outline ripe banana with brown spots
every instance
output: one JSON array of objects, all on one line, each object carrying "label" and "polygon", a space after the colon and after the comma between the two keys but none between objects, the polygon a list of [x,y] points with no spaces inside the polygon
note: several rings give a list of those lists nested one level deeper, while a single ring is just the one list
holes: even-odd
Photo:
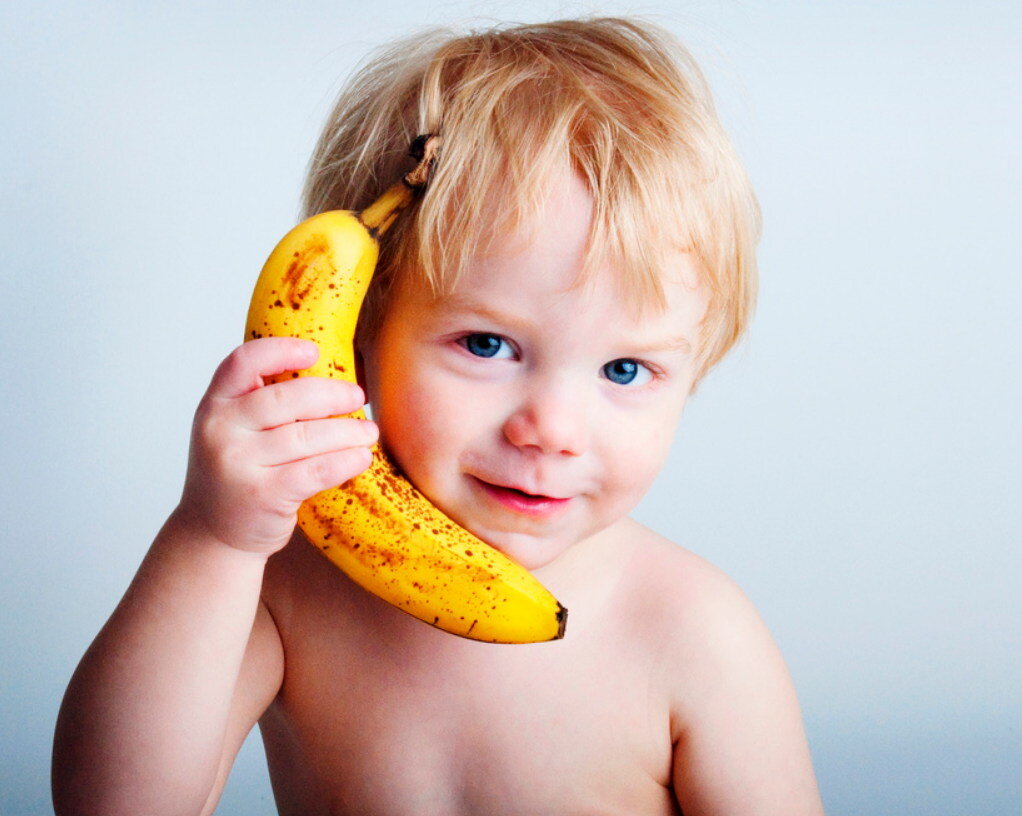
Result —
[{"label": "ripe banana with brown spots", "polygon": [[[448,518],[403,476],[378,443],[369,469],[344,484],[319,493],[301,504],[297,523],[310,542],[360,586],[402,610],[438,628],[471,639],[499,643],[529,643],[562,638],[568,611],[525,569]],[[378,259],[379,238],[427,181],[439,139],[419,137],[412,149],[420,165],[361,212],[334,210],[315,215],[292,229],[270,254],[257,281],[247,317],[245,340],[268,336],[288,336],[314,340],[320,348],[320,359],[310,368],[282,376],[323,376],[355,382],[354,335],[359,311]],[[361,410],[350,416],[365,418]]]}]

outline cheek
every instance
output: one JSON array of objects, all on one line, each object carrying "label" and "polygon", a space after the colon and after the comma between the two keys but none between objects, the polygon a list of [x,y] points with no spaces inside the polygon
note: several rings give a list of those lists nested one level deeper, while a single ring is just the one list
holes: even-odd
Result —
[{"label": "cheek", "polygon": [[634,423],[623,435],[616,437],[610,454],[614,462],[615,481],[619,489],[638,499],[646,492],[658,475],[668,455],[677,425],[679,411],[666,412],[661,416]]},{"label": "cheek", "polygon": [[643,496],[657,476],[663,463],[663,456],[652,446],[641,445],[632,447],[618,454],[614,480],[618,491],[627,496],[629,501],[636,502]]},{"label": "cheek", "polygon": [[421,384],[412,379],[396,380],[382,382],[379,394],[377,416],[384,442],[403,466],[411,459],[420,459],[426,451],[443,440],[433,444],[429,443],[442,428],[435,427],[437,417],[443,413],[442,408],[436,404],[435,396],[425,384]]},{"label": "cheek", "polygon": [[416,484],[427,489],[437,478],[438,464],[448,463],[465,449],[478,433],[479,408],[466,408],[465,395],[442,377],[414,371],[404,371],[398,376],[381,381],[378,419],[384,443],[402,468]]}]

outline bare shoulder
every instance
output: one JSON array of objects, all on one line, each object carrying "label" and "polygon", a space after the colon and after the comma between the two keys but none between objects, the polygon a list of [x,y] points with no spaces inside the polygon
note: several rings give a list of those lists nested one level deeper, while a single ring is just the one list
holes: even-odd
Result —
[{"label": "bare shoulder", "polygon": [[630,521],[630,527],[626,530],[630,548],[626,582],[627,613],[641,634],[656,651],[666,673],[668,690],[677,703],[672,708],[672,731],[677,735],[692,718],[686,709],[686,701],[696,700],[701,689],[709,693],[720,689],[718,678],[733,666],[741,677],[747,677],[750,665],[773,673],[783,669],[783,661],[761,616],[742,588],[725,572],[705,558],[673,542],[638,522]]},{"label": "bare shoulder", "polygon": [[711,562],[637,524],[632,534],[636,545],[632,578],[648,587],[645,593],[634,591],[658,643],[658,682],[667,703],[674,754],[674,788],[685,813],[822,814],[822,810],[795,690],[781,653],[758,611],[737,583]]},{"label": "bare shoulder", "polygon": [[706,559],[637,523],[633,538],[637,543],[632,578],[646,587],[645,593],[634,587],[633,593],[645,607],[645,618],[658,643],[672,705],[672,731],[676,738],[697,725],[716,700],[727,706],[726,697],[741,694],[751,686],[789,683],[783,659],[762,617],[741,587],[726,573]]},{"label": "bare shoulder", "polygon": [[738,627],[744,625],[757,629],[761,622],[757,612],[737,583],[722,570],[703,557],[675,543],[640,523],[630,520],[626,531],[632,546],[629,570],[632,598],[644,607],[644,618],[652,629],[675,648],[688,648],[709,636],[721,634],[710,630],[716,626]]}]

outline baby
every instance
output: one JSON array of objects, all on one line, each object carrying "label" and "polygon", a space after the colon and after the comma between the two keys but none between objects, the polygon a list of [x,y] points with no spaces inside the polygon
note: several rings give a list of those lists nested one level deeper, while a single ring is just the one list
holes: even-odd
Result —
[{"label": "baby", "polygon": [[[558,814],[822,814],[796,695],[778,650],[748,599],[718,568],[627,517],[660,471],[689,394],[745,331],[754,299],[758,206],[696,65],[670,34],[634,19],[586,19],[494,29],[463,36],[434,31],[399,42],[365,66],[342,94],[313,156],[305,194],[305,213],[364,207],[407,169],[407,146],[420,133],[440,133],[443,148],[427,191],[384,237],[380,263],[360,320],[357,342],[362,386],[312,377],[266,385],[270,375],[308,367],[319,352],[307,341],[268,337],[240,345],[220,365],[197,411],[184,492],[118,607],[87,652],[70,683],[57,725],[52,783],[57,814],[203,814],[213,812],[239,747],[256,722],[261,730],[277,805],[281,814]],[[377,436],[413,483],[454,520],[531,570],[571,612],[565,639],[516,647],[477,643],[431,628],[360,589],[295,531],[295,512],[303,500],[363,471]],[[338,418],[369,402],[373,420]]]}]

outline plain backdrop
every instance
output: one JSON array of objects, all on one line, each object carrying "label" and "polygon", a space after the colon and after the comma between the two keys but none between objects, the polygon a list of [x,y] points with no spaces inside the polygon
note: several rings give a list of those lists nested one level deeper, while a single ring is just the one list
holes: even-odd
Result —
[{"label": "plain backdrop", "polygon": [[[120,597],[156,531],[180,495],[192,412],[217,362],[239,342],[251,286],[268,250],[295,221],[303,169],[325,114],[344,77],[378,44],[427,24],[535,20],[595,12],[643,14],[673,29],[699,56],[716,92],[719,108],[756,185],[764,211],[761,302],[751,335],[690,402],[668,465],[636,516],[730,572],[756,603],[785,654],[799,691],[824,799],[830,814],[997,816],[1022,812],[1022,688],[1020,351],[1022,168],[1022,6],[1012,2],[671,2],[586,4],[545,2],[125,2],[10,2],[0,9],[0,244],[2,255],[3,590],[0,594],[0,813],[49,813],[49,753],[58,703],[77,661]],[[243,749],[218,813],[258,816],[275,812],[257,733]]]}]

